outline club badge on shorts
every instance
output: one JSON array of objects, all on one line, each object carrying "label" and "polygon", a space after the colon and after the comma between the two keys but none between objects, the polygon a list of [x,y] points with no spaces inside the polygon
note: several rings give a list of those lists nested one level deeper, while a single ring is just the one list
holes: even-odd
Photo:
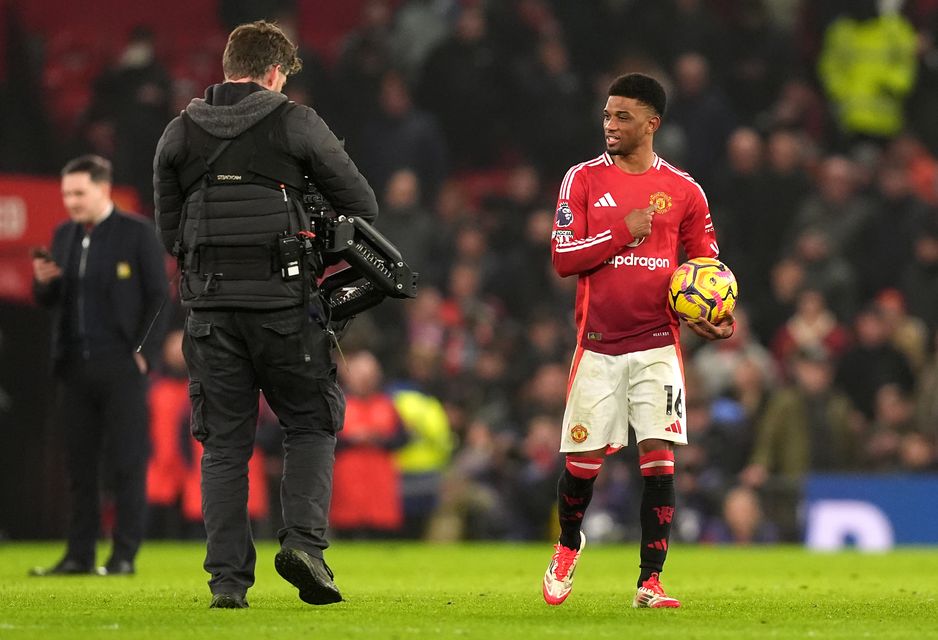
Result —
[{"label": "club badge on shorts", "polygon": [[570,436],[574,443],[580,444],[587,440],[590,431],[582,424],[577,423],[570,428]]},{"label": "club badge on shorts", "polygon": [[117,278],[122,280],[130,278],[132,273],[130,263],[122,261],[117,263],[116,268],[116,272]]}]

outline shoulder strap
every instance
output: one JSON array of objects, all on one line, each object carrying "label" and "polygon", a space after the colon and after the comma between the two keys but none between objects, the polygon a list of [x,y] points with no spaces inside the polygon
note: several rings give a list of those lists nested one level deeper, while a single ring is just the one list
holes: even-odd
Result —
[{"label": "shoulder strap", "polygon": [[[180,216],[179,225],[177,229],[176,238],[172,251],[172,255],[178,259],[184,250],[183,244],[184,232],[186,225],[189,220],[188,212],[189,206],[183,206]],[[214,163],[221,155],[232,143],[234,139],[230,138],[222,141],[215,149],[209,157],[205,159],[205,172],[202,178],[203,182],[203,187],[208,186],[209,177],[211,173],[211,168]],[[184,111],[182,115],[187,125],[194,124],[190,122],[189,117]],[[198,225],[198,218],[195,218],[194,224]]]}]

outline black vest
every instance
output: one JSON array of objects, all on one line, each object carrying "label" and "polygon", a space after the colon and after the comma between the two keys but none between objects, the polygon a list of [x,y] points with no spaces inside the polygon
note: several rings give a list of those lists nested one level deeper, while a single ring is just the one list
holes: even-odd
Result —
[{"label": "black vest", "polygon": [[188,151],[179,168],[179,179],[186,197],[180,220],[179,239],[173,251],[181,265],[180,293],[183,304],[196,308],[228,308],[273,309],[299,305],[307,301],[312,279],[303,260],[301,277],[287,280],[282,277],[278,239],[310,228],[310,224],[301,204],[301,196],[305,183],[304,172],[297,160],[287,152],[282,115],[296,105],[287,101],[238,137],[228,140],[213,137],[183,113]]}]

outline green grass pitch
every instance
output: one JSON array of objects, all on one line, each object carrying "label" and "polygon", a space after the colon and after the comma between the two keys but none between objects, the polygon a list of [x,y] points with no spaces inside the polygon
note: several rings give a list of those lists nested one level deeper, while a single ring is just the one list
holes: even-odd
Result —
[{"label": "green grass pitch", "polygon": [[441,545],[353,543],[339,541],[326,553],[347,602],[314,608],[299,601],[293,588],[278,577],[273,568],[274,544],[259,544],[257,582],[248,595],[250,610],[210,610],[206,577],[201,568],[203,546],[193,543],[146,543],[138,559],[138,575],[130,577],[29,578],[29,567],[58,560],[62,544],[0,544],[0,639],[175,639],[345,639],[477,638],[485,640],[559,638],[671,639],[792,638],[938,638],[938,549],[906,549],[886,554],[814,554],[798,548],[718,548],[675,545],[662,578],[670,593],[684,601],[679,610],[633,610],[630,606],[637,569],[637,545],[591,545],[580,559],[574,592],[562,607],[549,607],[541,600],[540,579],[552,552],[550,543]]}]

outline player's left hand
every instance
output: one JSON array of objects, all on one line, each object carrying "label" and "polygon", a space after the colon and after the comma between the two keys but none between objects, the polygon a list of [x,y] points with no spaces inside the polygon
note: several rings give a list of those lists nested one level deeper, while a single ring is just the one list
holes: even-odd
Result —
[{"label": "player's left hand", "polygon": [[704,319],[700,319],[696,321],[688,321],[687,324],[696,334],[708,340],[726,339],[732,336],[735,330],[735,318],[731,312],[725,315],[718,323],[714,324]]}]

